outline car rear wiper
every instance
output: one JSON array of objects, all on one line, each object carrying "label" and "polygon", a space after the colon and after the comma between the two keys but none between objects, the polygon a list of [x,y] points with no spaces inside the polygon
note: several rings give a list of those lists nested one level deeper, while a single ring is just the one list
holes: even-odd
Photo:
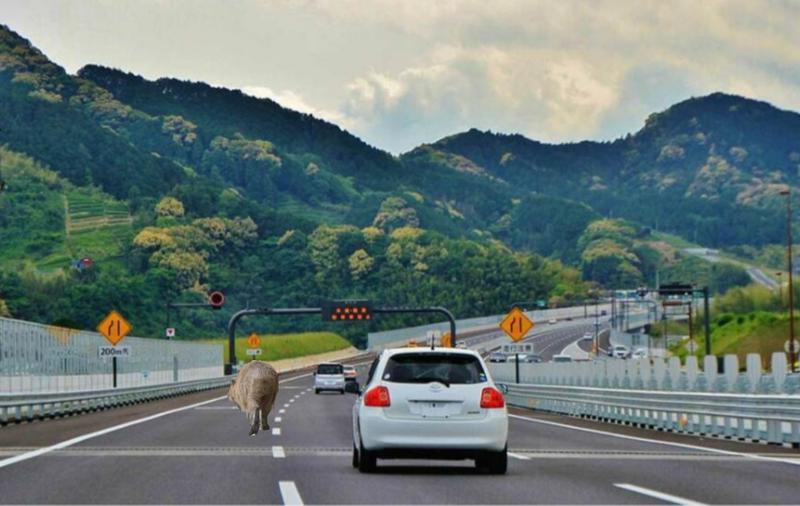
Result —
[{"label": "car rear wiper", "polygon": [[419,383],[426,382],[428,383],[433,382],[437,382],[441,383],[446,386],[444,387],[450,388],[450,383],[448,380],[440,378],[436,378],[426,377],[422,376],[424,377],[419,377],[414,379],[415,382],[421,382]]}]

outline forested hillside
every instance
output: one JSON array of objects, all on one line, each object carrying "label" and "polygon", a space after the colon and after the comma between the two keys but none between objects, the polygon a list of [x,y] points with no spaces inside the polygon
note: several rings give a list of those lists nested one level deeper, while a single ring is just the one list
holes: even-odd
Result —
[{"label": "forested hillside", "polygon": [[[782,239],[780,189],[797,183],[800,160],[800,116],[748,99],[717,94],[687,101],[649,118],[641,131],[611,143],[544,144],[522,137],[469,130],[395,157],[365,143],[336,125],[236,91],[168,78],[150,81],[124,71],[89,65],[71,76],[11,29],[0,26],[0,176],[9,183],[0,200],[0,313],[33,320],[91,327],[112,306],[132,317],[138,334],[161,334],[167,300],[196,300],[213,288],[229,294],[227,308],[219,312],[184,312],[177,316],[182,337],[217,336],[232,311],[243,307],[316,304],[325,297],[370,298],[389,305],[446,305],[460,317],[502,312],[512,300],[545,298],[555,305],[583,299],[593,287],[628,287],[668,279],[699,279],[717,289],[747,282],[741,268],[717,267],[684,256],[655,232],[671,232],[701,244],[730,246],[753,255]],[[270,322],[270,329],[318,328],[317,320]],[[363,339],[367,326],[348,331],[355,342]],[[384,320],[371,323],[371,329],[398,323]],[[90,256],[91,268],[76,262]]]},{"label": "forested hillside", "polygon": [[[332,125],[283,108],[273,102],[202,84],[163,80],[154,83],[123,73],[91,66],[71,77],[11,30],[0,30],[0,93],[2,97],[0,175],[9,185],[0,198],[0,309],[4,315],[91,328],[111,306],[129,316],[138,334],[159,335],[165,323],[164,306],[167,300],[197,300],[212,288],[228,293],[227,309],[215,313],[188,311],[176,316],[182,337],[219,335],[232,311],[247,306],[315,305],[325,297],[367,297],[388,305],[445,305],[461,317],[504,310],[510,299],[556,297],[563,300],[583,297],[587,288],[578,271],[530,252],[516,252],[477,227],[480,208],[468,219],[457,206],[458,184],[432,193],[398,160]],[[317,328],[318,320],[269,322],[272,329]],[[358,342],[370,327],[351,328],[349,337]],[[386,319],[371,323],[372,329],[398,322]],[[87,256],[94,262],[89,269],[77,261]]]}]

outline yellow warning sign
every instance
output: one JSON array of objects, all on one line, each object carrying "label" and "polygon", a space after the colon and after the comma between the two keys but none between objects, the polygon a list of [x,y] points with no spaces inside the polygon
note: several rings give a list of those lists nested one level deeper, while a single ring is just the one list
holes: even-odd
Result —
[{"label": "yellow warning sign", "polygon": [[442,335],[441,340],[441,346],[443,347],[447,347],[451,348],[453,347],[451,334],[448,332],[446,332]]},{"label": "yellow warning sign", "polygon": [[248,347],[253,348],[260,348],[261,344],[261,342],[260,338],[256,333],[252,333],[247,339],[247,341]]},{"label": "yellow warning sign", "polygon": [[514,341],[520,341],[534,326],[534,324],[520,309],[515,307],[508,314],[502,321],[500,324],[500,328]]},{"label": "yellow warning sign", "polygon": [[118,344],[132,329],[131,324],[125,320],[125,318],[116,311],[112,310],[101,322],[96,329],[113,345]]}]

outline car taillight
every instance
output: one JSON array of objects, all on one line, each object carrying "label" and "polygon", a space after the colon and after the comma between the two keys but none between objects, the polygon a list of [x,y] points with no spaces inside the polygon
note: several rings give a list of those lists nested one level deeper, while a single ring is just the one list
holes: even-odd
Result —
[{"label": "car taillight", "polygon": [[389,407],[391,403],[388,387],[382,386],[377,386],[367,391],[364,395],[364,405],[370,407]]},{"label": "car taillight", "polygon": [[482,390],[480,406],[482,408],[503,408],[505,405],[504,398],[501,392],[491,387],[487,387]]}]

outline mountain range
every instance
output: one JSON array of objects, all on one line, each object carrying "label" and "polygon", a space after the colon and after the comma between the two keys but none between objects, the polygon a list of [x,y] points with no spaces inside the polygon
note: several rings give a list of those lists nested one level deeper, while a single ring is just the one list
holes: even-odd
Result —
[{"label": "mountain range", "polygon": [[[308,302],[314,296],[374,295],[400,302],[452,304],[464,315],[502,310],[509,300],[548,296],[554,303],[586,295],[594,284],[611,287],[653,282],[658,273],[690,272],[723,286],[722,278],[745,282],[741,273],[696,263],[662,240],[666,233],[708,247],[757,249],[784,241],[785,200],[780,191],[797,187],[800,176],[800,114],[747,98],[719,93],[688,99],[647,118],[641,130],[614,141],[547,144],[516,135],[469,130],[418,147],[397,157],[370,145],[331,123],[234,90],[168,78],[153,81],[116,69],[89,64],[72,76],[11,29],[0,25],[0,176],[10,183],[0,201],[0,302],[0,311],[20,316],[85,325],[103,308],[83,312],[37,300],[29,294],[60,289],[65,295],[95,292],[107,275],[122,279],[141,304],[128,310],[150,316],[159,297],[191,297],[213,285],[236,290],[239,304]],[[209,330],[216,316],[193,315],[187,325]],[[75,268],[77,260],[91,255],[97,267]],[[519,275],[529,282],[524,287],[514,281]]]}]

